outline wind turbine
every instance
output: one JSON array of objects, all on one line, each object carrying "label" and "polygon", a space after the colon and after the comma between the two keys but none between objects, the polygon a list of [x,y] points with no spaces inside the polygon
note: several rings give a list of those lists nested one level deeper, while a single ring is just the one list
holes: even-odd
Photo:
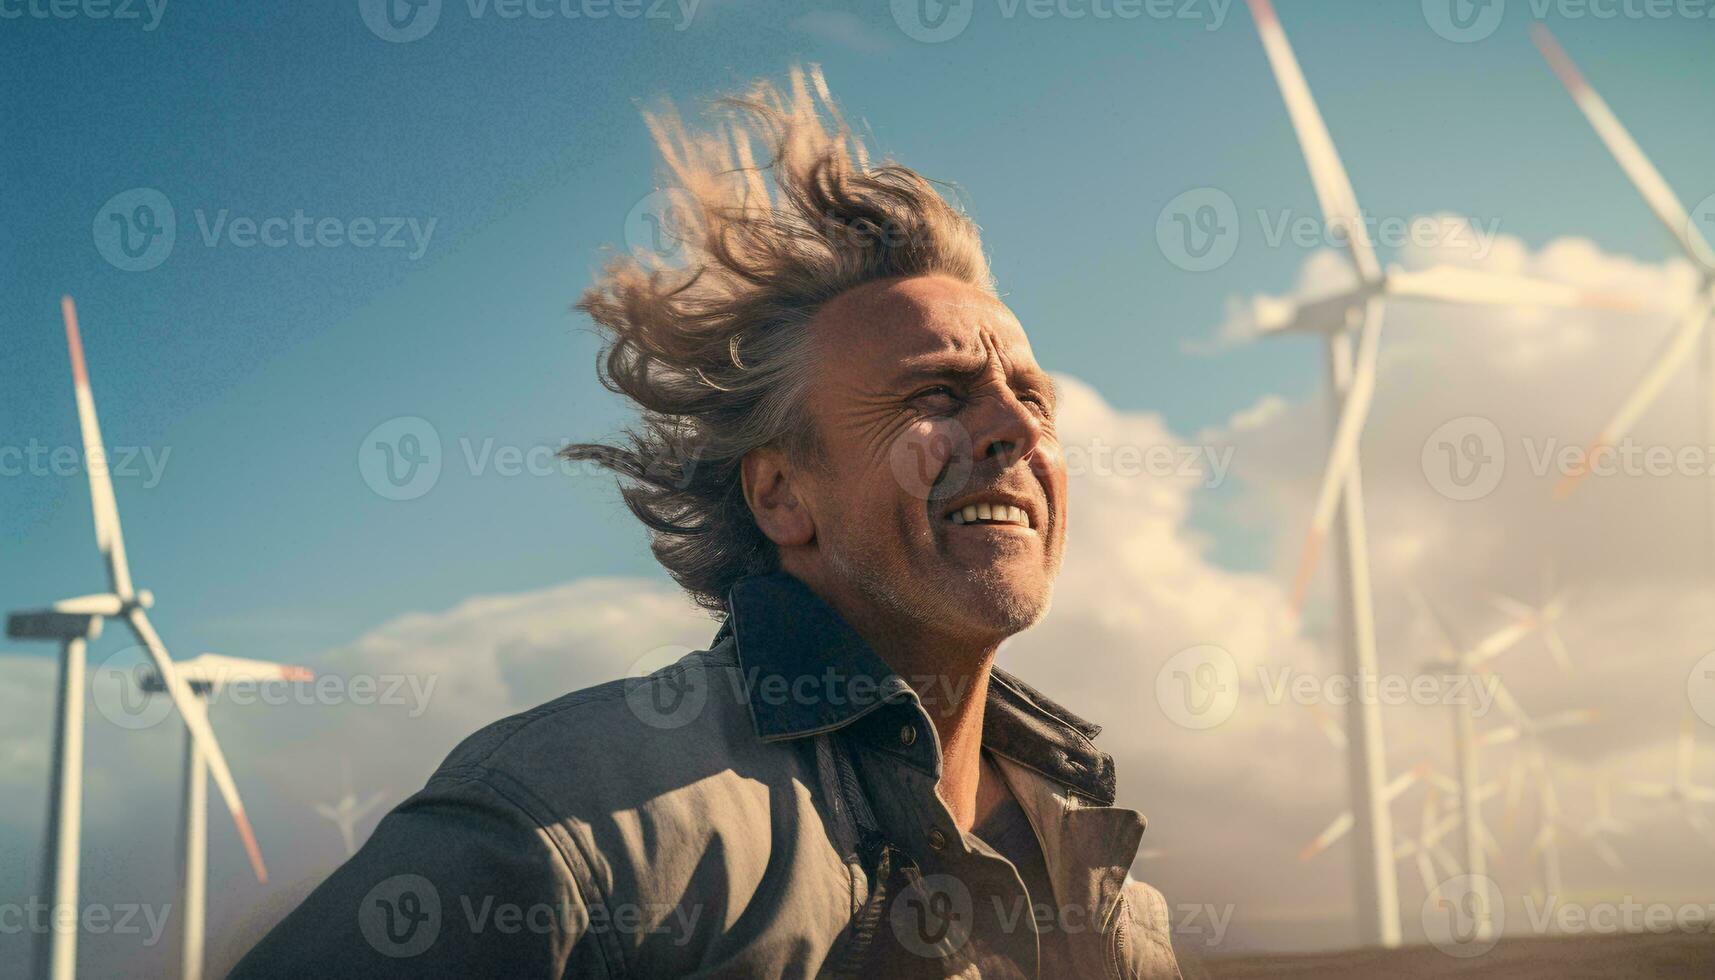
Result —
[{"label": "wind turbine", "polygon": [[[1458,783],[1432,771],[1428,776],[1428,788],[1424,797],[1417,837],[1402,839],[1396,846],[1394,856],[1396,861],[1414,861],[1426,893],[1433,893],[1439,883],[1436,878],[1437,869],[1448,878],[1461,873],[1458,863],[1442,843],[1446,835],[1461,824],[1463,807]],[[1499,792],[1499,785],[1492,783],[1484,786],[1472,797],[1479,805]],[[1498,845],[1484,828],[1482,849],[1498,856]],[[1477,921],[1487,927],[1489,920],[1486,909]],[[1449,796],[1449,805],[1444,808],[1439,800],[1442,794]]]},{"label": "wind turbine", "polygon": [[[203,965],[206,901],[206,789],[208,769],[206,755],[194,737],[186,737],[185,766],[182,801],[181,872],[181,900],[182,926],[181,977],[185,980],[200,980]],[[315,677],[307,668],[205,653],[175,665],[178,677],[203,703],[217,695],[222,688],[231,682],[308,681]],[[144,691],[153,694],[168,691],[160,673],[146,672],[139,681]]]},{"label": "wind turbine", "polygon": [[146,651],[193,742],[199,745],[236,825],[258,880],[266,881],[265,866],[227,763],[198,700],[174,668],[174,664],[146,613],[155,600],[149,590],[134,588],[124,546],[116,499],[85,365],[75,305],[68,295],[61,304],[72,369],[98,548],[104,557],[110,591],[57,601],[48,609],[11,616],[7,632],[14,637],[59,639],[63,643],[58,724],[52,780],[46,862],[55,907],[71,907],[71,928],[55,931],[37,949],[38,969],[56,980],[70,980],[75,970],[77,879],[81,803],[83,678],[86,641],[97,636],[104,618],[122,619]]},{"label": "wind turbine", "polygon": [[[1298,137],[1328,229],[1339,229],[1359,283],[1354,289],[1308,303],[1273,302],[1257,310],[1258,332],[1304,331],[1321,335],[1325,340],[1332,403],[1337,407],[1333,443],[1294,591],[1293,608],[1300,608],[1323,541],[1332,530],[1336,538],[1346,669],[1355,682],[1366,683],[1377,674],[1372,601],[1358,457],[1359,440],[1374,392],[1383,308],[1389,297],[1477,304],[1519,304],[1609,308],[1615,304],[1573,287],[1446,266],[1413,272],[1380,266],[1353,189],[1293,52],[1269,0],[1248,0],[1261,40]],[[1388,948],[1400,944],[1397,880],[1391,854],[1392,826],[1382,792],[1386,767],[1379,708],[1372,698],[1354,698],[1349,708],[1349,781],[1357,815],[1354,830],[1355,900],[1363,938]],[[1358,327],[1356,351],[1350,334]]]},{"label": "wind turbine", "polygon": [[[1715,344],[1707,340],[1715,298],[1715,249],[1692,220],[1680,200],[1599,94],[1589,85],[1571,59],[1543,24],[1533,24],[1533,41],[1645,202],[1702,274],[1699,286],[1676,326],[1639,382],[1587,450],[1585,460],[1624,437],[1665,388],[1670,379],[1689,360],[1700,341],[1704,342],[1703,380],[1705,405],[1703,418],[1705,446],[1715,439]],[[1570,494],[1589,471],[1588,464],[1565,476],[1554,491],[1560,499]],[[1711,494],[1711,529],[1715,531],[1715,494]]]},{"label": "wind turbine", "polygon": [[343,796],[334,804],[315,803],[316,812],[336,825],[344,842],[347,858],[356,853],[356,824],[382,800],[383,794],[377,791],[360,802],[352,790],[349,761],[342,760]]},{"label": "wind turbine", "polygon": [[1709,842],[1715,843],[1715,831],[1698,807],[1702,804],[1715,804],[1715,788],[1697,784],[1693,779],[1691,771],[1695,746],[1695,736],[1692,717],[1688,712],[1682,725],[1676,747],[1676,762],[1673,780],[1669,783],[1651,782],[1632,782],[1624,789],[1631,795],[1645,799],[1664,800],[1681,811],[1690,826]]},{"label": "wind turbine", "polygon": [[34,975],[59,980],[71,980],[75,972],[77,922],[86,651],[88,641],[98,638],[103,624],[100,615],[65,612],[51,609],[9,614],[6,635],[16,639],[57,640],[61,645],[54,749],[52,757],[43,877],[52,912],[47,941],[36,943]]},{"label": "wind turbine", "polygon": [[1512,826],[1527,777],[1534,779],[1538,798],[1536,810],[1538,825],[1531,851],[1538,859],[1542,892],[1550,899],[1560,895],[1561,881],[1558,836],[1562,818],[1558,794],[1553,784],[1541,736],[1551,732],[1587,724],[1597,718],[1597,712],[1589,709],[1568,710],[1537,719],[1528,716],[1502,682],[1496,685],[1496,701],[1513,720],[1512,724],[1487,731],[1478,740],[1480,745],[1489,746],[1516,742],[1519,747],[1509,771],[1504,818],[1508,827]]},{"label": "wind turbine", "polygon": [[[1466,872],[1479,877],[1487,875],[1485,846],[1488,833],[1482,822],[1480,809],[1481,797],[1478,755],[1479,742],[1475,733],[1475,719],[1468,699],[1462,703],[1450,703],[1454,714],[1454,745]],[[1492,632],[1472,647],[1466,648],[1460,642],[1453,627],[1415,588],[1409,594],[1419,613],[1435,627],[1441,648],[1439,657],[1429,664],[1428,673],[1444,673],[1450,671],[1467,678],[1468,683],[1476,684],[1479,676],[1490,679],[1488,663],[1508,650],[1528,633],[1532,620],[1517,619]],[[1477,938],[1487,938],[1492,935],[1493,925],[1486,892],[1478,888],[1473,894],[1473,916]]]},{"label": "wind turbine", "polygon": [[1497,593],[1490,598],[1496,607],[1507,613],[1528,630],[1538,632],[1558,668],[1564,673],[1570,672],[1572,668],[1571,660],[1563,638],[1559,630],[1559,623],[1567,608],[1567,593],[1555,591],[1553,566],[1544,564],[1541,605],[1534,606],[1506,595]]}]

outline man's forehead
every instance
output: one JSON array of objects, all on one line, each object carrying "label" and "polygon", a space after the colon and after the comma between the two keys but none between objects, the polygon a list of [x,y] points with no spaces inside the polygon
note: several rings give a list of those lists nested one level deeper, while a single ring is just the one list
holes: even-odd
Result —
[{"label": "man's forehead", "polygon": [[848,292],[827,305],[817,318],[823,328],[823,341],[832,347],[900,360],[942,354],[979,354],[991,343],[1028,358],[1029,342],[1019,321],[1000,300],[973,286],[939,276],[872,283]]}]

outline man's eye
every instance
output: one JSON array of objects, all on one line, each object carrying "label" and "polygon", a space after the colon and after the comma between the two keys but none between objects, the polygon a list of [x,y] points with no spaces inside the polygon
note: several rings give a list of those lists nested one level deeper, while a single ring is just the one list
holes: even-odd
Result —
[{"label": "man's eye", "polygon": [[939,406],[949,405],[958,401],[958,394],[946,385],[936,385],[924,389],[913,395],[911,401],[920,402],[926,401]]}]

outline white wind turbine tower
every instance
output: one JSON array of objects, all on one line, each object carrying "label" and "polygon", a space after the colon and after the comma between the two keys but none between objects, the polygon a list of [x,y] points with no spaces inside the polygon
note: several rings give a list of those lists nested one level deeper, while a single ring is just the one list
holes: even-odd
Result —
[{"label": "white wind turbine tower", "polygon": [[191,738],[200,747],[237,827],[258,880],[266,881],[266,869],[225,758],[206,719],[203,707],[174,668],[174,664],[146,614],[154,599],[148,590],[134,588],[125,552],[116,499],[85,366],[75,307],[69,295],[61,303],[71,361],[98,547],[105,560],[110,591],[61,600],[45,610],[11,616],[8,625],[9,636],[60,639],[63,644],[58,722],[50,795],[50,816],[45,863],[53,905],[70,909],[68,929],[54,929],[36,948],[38,973],[58,980],[69,980],[75,973],[78,853],[80,841],[82,761],[82,724],[85,641],[97,635],[103,618],[122,619],[146,651]]},{"label": "white wind turbine tower", "polygon": [[[1585,459],[1619,442],[1631,429],[1703,340],[1704,445],[1715,441],[1715,344],[1707,339],[1715,303],[1715,250],[1693,221],[1679,199],[1622,124],[1545,27],[1538,23],[1531,27],[1534,41],[1578,106],[1639,193],[1703,276],[1695,295],[1645,374],[1591,445]],[[1556,497],[1566,497],[1589,471],[1587,466],[1564,477],[1556,488]],[[1715,492],[1711,492],[1711,530],[1715,533]]]},{"label": "white wind turbine tower", "polygon": [[1694,722],[1688,712],[1682,724],[1676,747],[1676,759],[1673,779],[1670,783],[1650,782],[1633,782],[1624,787],[1627,794],[1637,797],[1667,802],[1681,812],[1690,826],[1709,843],[1715,844],[1715,830],[1699,808],[1702,804],[1715,804],[1715,788],[1696,783],[1691,773],[1695,746]]},{"label": "white wind turbine tower", "polygon": [[318,803],[314,805],[317,813],[335,824],[341,835],[348,858],[356,853],[356,827],[358,822],[381,802],[384,794],[375,792],[360,802],[352,789],[349,760],[342,760],[342,777],[343,795],[335,804]]},{"label": "white wind turbine tower", "polygon": [[77,928],[61,928],[60,909],[78,910],[78,890],[86,652],[87,642],[100,636],[102,617],[86,613],[70,613],[51,609],[9,614],[6,635],[16,639],[56,640],[61,644],[56,721],[43,866],[43,888],[54,914],[46,942],[37,940],[33,975],[58,980],[71,980],[75,972]]},{"label": "white wind turbine tower", "polygon": [[[185,980],[200,980],[203,969],[206,903],[206,790],[208,769],[206,756],[194,737],[186,737],[182,803],[181,856],[181,977]],[[251,683],[308,681],[315,675],[307,668],[206,653],[176,664],[178,678],[204,703],[217,695],[224,686],[235,681]],[[140,684],[147,693],[164,693],[168,690],[159,672],[144,674]]]},{"label": "white wind turbine tower", "polygon": [[[1372,601],[1358,457],[1359,441],[1374,391],[1383,306],[1390,297],[1470,304],[1614,308],[1614,302],[1573,287],[1447,266],[1413,272],[1380,266],[1345,169],[1269,0],[1247,0],[1300,143],[1328,230],[1339,231],[1359,283],[1354,289],[1304,304],[1270,302],[1256,310],[1259,333],[1308,332],[1324,337],[1337,423],[1311,530],[1294,589],[1294,606],[1299,608],[1324,540],[1332,529],[1336,540],[1345,667],[1355,682],[1363,683],[1377,674]],[[1354,831],[1355,904],[1363,940],[1392,948],[1400,943],[1396,873],[1391,855],[1392,825],[1382,794],[1386,768],[1379,709],[1372,699],[1353,698],[1348,713],[1349,781],[1357,815]],[[1350,334],[1359,327],[1355,353]]]}]

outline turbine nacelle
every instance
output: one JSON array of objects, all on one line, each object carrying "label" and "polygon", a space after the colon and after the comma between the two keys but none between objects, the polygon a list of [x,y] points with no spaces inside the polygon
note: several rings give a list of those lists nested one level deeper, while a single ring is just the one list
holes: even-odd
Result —
[{"label": "turbine nacelle", "polygon": [[77,639],[92,640],[100,636],[103,623],[102,616],[85,613],[68,612],[55,608],[10,613],[7,618],[6,635],[13,639],[50,640],[64,642]]},{"label": "turbine nacelle", "polygon": [[136,591],[129,599],[115,593],[99,593],[65,599],[54,603],[52,608],[56,612],[114,618],[122,616],[133,608],[150,609],[154,604],[153,593],[145,589]]}]

